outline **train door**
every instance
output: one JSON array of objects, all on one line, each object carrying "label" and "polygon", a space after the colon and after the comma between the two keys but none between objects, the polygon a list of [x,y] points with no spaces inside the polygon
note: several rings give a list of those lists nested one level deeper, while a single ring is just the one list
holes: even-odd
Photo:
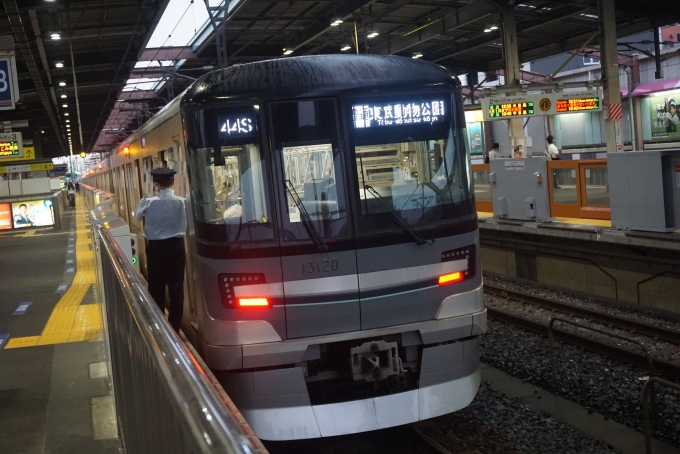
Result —
[{"label": "train door", "polygon": [[351,225],[348,212],[344,169],[346,165],[339,132],[339,119],[337,103],[332,99],[275,102],[269,105],[275,159],[277,168],[275,182],[277,186],[281,252],[288,338],[293,338],[360,330],[360,313],[356,256]]}]

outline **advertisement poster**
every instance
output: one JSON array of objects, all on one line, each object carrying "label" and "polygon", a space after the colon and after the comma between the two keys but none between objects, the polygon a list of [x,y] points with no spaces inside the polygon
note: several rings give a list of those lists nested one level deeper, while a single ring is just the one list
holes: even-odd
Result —
[{"label": "advertisement poster", "polygon": [[473,123],[467,123],[466,128],[467,128],[470,148],[470,153],[472,156],[476,155],[480,155],[484,153],[483,139],[482,130],[482,124],[478,122]]},{"label": "advertisement poster", "polygon": [[12,228],[12,218],[10,204],[8,203],[0,203],[0,230],[6,230]]},{"label": "advertisement poster", "polygon": [[49,226],[54,224],[52,209],[52,202],[49,198],[45,200],[40,200],[16,202],[12,203],[13,224],[15,228],[37,227],[42,226]]},{"label": "advertisement poster", "polygon": [[664,96],[652,96],[649,98],[652,130],[652,139],[657,140],[680,139],[680,114],[678,113],[677,104],[680,99],[680,91],[676,91]]}]

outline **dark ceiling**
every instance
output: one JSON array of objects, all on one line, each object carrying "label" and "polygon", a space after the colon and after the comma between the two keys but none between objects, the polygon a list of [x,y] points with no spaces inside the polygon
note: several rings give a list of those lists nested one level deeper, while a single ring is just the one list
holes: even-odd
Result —
[{"label": "dark ceiling", "polygon": [[[0,33],[7,29],[14,34],[20,78],[21,104],[17,111],[0,111],[0,120],[29,119],[32,131],[43,131],[43,156],[61,156],[68,150],[64,133],[65,109],[70,113],[74,150],[107,151],[146,119],[156,109],[217,63],[215,40],[211,27],[208,39],[199,47],[148,51],[158,60],[180,56],[187,59],[174,77],[155,68],[132,70],[167,0],[22,0],[3,3],[5,11],[0,13]],[[293,56],[326,53],[340,53],[341,45],[351,45],[349,52],[355,52],[355,24],[360,52],[412,56],[414,52],[422,52],[423,58],[445,66],[458,73],[496,70],[504,67],[499,29],[485,34],[484,29],[499,22],[499,5],[512,4],[516,15],[520,61],[527,62],[578,48],[594,35],[590,45],[598,43],[597,0],[446,0],[360,0],[306,1],[230,0],[235,7],[228,13],[226,33],[228,65],[280,57],[284,48],[293,49]],[[618,37],[624,36],[680,21],[680,0],[616,0]],[[158,93],[139,91],[120,94],[126,80],[132,77],[164,77],[170,79]],[[73,46],[83,133],[82,146],[78,134],[69,43]],[[48,34],[56,28],[62,32],[62,40],[52,41]],[[59,95],[66,91],[69,108],[64,109]],[[338,26],[330,26],[337,16],[345,21]],[[59,59],[65,63],[63,70],[54,67]],[[68,83],[64,89],[57,85],[62,79]],[[366,38],[372,30],[379,34],[373,38]],[[36,62],[33,71],[27,59]],[[21,33],[25,35],[26,44],[23,48]]]}]

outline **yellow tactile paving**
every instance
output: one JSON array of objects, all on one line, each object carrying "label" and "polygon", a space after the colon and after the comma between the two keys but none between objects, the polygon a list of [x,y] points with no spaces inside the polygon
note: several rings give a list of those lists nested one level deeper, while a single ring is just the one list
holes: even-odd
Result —
[{"label": "yellow tactile paving", "polygon": [[77,271],[74,280],[55,307],[41,335],[16,338],[10,338],[5,348],[16,348],[93,340],[97,339],[102,328],[101,321],[101,304],[80,305],[91,286],[95,283],[94,254],[90,247],[91,241],[88,237],[89,229],[86,221],[87,217],[82,205],[82,199],[78,196],[77,203],[80,212],[76,214],[76,237],[74,249],[77,266]]}]

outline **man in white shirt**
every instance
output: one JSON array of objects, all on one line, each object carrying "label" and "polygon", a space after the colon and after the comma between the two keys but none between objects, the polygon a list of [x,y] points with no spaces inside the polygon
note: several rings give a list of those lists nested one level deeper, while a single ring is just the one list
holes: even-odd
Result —
[{"label": "man in white shirt", "polygon": [[560,159],[559,154],[560,156],[560,153],[558,149],[554,143],[554,138],[552,135],[548,135],[546,139],[548,143],[547,150],[547,155],[550,160],[558,160]]},{"label": "man in white shirt", "polygon": [[142,199],[135,211],[135,217],[139,220],[146,216],[143,235],[147,240],[146,252],[148,276],[148,286],[149,292],[163,313],[165,306],[165,290],[167,285],[170,300],[168,321],[175,331],[179,332],[182,318],[184,295],[185,256],[184,239],[187,223],[184,198],[174,196],[174,191],[171,189],[176,171],[168,168],[157,168],[150,172],[154,182],[159,184],[160,192],[158,196],[147,199]]}]

